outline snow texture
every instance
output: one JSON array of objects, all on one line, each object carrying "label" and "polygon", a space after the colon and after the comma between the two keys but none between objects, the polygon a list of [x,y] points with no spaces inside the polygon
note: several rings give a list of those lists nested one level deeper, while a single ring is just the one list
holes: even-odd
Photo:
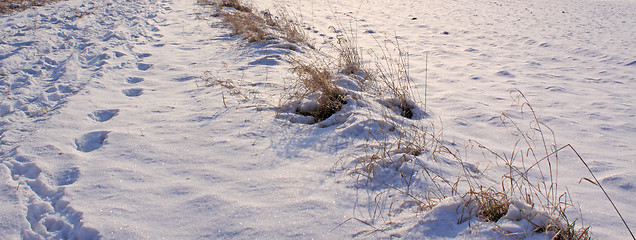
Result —
[{"label": "snow texture", "polygon": [[[472,139],[497,152],[508,152],[515,147],[514,137],[500,119],[502,112],[513,119],[523,120],[512,89],[519,89],[529,100],[540,119],[554,131],[558,145],[572,144],[587,162],[632,227],[636,225],[636,164],[635,159],[636,105],[636,3],[628,0],[428,1],[397,0],[335,1],[252,1],[254,7],[274,13],[278,3],[296,13],[314,48],[276,38],[266,43],[251,44],[232,34],[213,14],[213,8],[193,0],[69,0],[0,16],[0,239],[341,239],[345,238],[486,239],[501,237],[508,231],[530,239],[549,239],[551,233],[532,231],[550,221],[544,211],[514,199],[505,216],[494,224],[477,218],[474,204],[459,196],[448,196],[426,210],[397,193],[406,191],[437,192],[430,172],[448,182],[464,174],[476,174],[490,166],[480,151],[466,151],[463,165],[449,158],[433,159],[430,152],[385,151],[387,162],[360,168],[370,161],[366,153],[379,133],[397,134],[395,127],[421,124],[444,133],[443,143],[463,150]],[[311,100],[280,105],[288,90],[290,78],[288,55],[301,58],[309,53],[336,55],[333,43],[342,32],[354,32],[366,64],[373,66],[375,53],[381,53],[381,42],[398,40],[409,53],[410,74],[417,92],[411,120],[400,115],[399,99],[374,95],[366,90],[356,76],[339,76],[335,84],[347,95],[341,110],[322,122],[296,113],[318,108]],[[559,187],[566,187],[581,210],[581,224],[590,225],[593,236],[600,239],[625,239],[628,233],[600,190],[580,178],[591,176],[570,151],[559,155]],[[496,185],[501,175],[479,175],[480,181]],[[374,182],[356,178],[354,173],[373,175]],[[441,195],[451,190],[439,189]]]}]

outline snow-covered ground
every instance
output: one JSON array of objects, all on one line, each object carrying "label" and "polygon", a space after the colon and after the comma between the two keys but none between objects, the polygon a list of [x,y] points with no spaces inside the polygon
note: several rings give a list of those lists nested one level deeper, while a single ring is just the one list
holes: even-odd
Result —
[{"label": "snow-covered ground", "polygon": [[[293,51],[280,45],[248,44],[220,25],[208,9],[191,0],[88,1],[71,0],[0,17],[0,126],[1,155],[0,176],[0,239],[184,239],[207,238],[271,239],[286,238],[300,239],[383,238],[488,238],[501,236],[497,229],[520,230],[525,238],[547,238],[523,229],[529,224],[511,220],[496,225],[472,219],[458,224],[460,202],[450,197],[429,211],[376,214],[390,189],[357,183],[346,171],[369,143],[364,137],[384,124],[402,120],[386,113],[382,105],[344,78],[341,82],[353,97],[328,124],[305,124],[289,122],[277,109],[291,77],[284,55],[302,56],[312,49]],[[273,1],[259,0],[252,2],[260,9],[275,9],[274,3],[285,4],[304,23],[317,50],[333,55],[331,43],[340,30],[354,32],[370,66],[377,60],[368,55],[370,49],[378,49],[379,41],[397,38],[410,55],[410,72],[422,99],[427,78],[427,116],[417,121],[442,126],[444,138],[465,153],[466,161],[483,169],[491,159],[463,147],[472,139],[497,152],[511,152],[515,141],[500,119],[501,111],[522,122],[511,88],[523,92],[542,121],[554,130],[558,146],[571,143],[591,167],[631,226],[636,225],[636,165],[635,158],[636,104],[636,3],[628,0],[486,1],[457,0]],[[559,155],[559,187],[566,187],[581,209],[582,223],[591,226],[592,236],[603,239],[626,239],[629,235],[598,187],[579,179],[591,177],[571,151]],[[463,170],[452,162],[425,165],[441,174],[460,175]],[[399,166],[409,170],[412,162],[428,164],[424,156]],[[484,182],[498,182],[501,174],[482,176]],[[388,228],[383,232],[364,223]]]}]

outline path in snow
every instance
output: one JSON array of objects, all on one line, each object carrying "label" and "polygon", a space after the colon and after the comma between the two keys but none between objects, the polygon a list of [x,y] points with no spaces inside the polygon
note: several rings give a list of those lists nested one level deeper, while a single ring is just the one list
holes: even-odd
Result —
[{"label": "path in snow", "polygon": [[[54,70],[21,70],[36,87],[21,88],[9,83],[6,88],[33,91],[29,93],[15,94],[16,98],[29,98],[28,94],[39,95],[49,100],[31,100],[32,104],[53,105],[49,112],[29,118],[29,107],[11,109],[5,129],[10,129],[3,134],[3,201],[12,204],[2,208],[3,238],[73,238],[88,239],[98,235],[109,239],[172,238],[279,238],[338,238],[351,233],[350,224],[334,229],[352,213],[354,203],[346,186],[336,185],[331,171],[334,163],[333,152],[320,152],[346,142],[306,139],[302,136],[316,131],[312,127],[276,120],[272,108],[278,99],[274,95],[282,90],[281,75],[287,68],[275,66],[279,60],[259,61],[265,51],[268,55],[285,50],[264,48],[237,52],[236,38],[230,37],[227,30],[209,27],[210,21],[195,20],[201,10],[191,1],[130,2],[116,1],[90,7],[80,20],[43,21],[53,29],[65,26],[74,30],[73,39],[82,39],[81,47],[56,48],[45,51],[29,48],[23,43],[10,43],[16,53],[22,48],[42,56],[44,62],[59,62],[46,59],[65,54],[66,71],[56,74]],[[198,77],[208,70],[220,78],[232,79],[251,100],[245,102],[222,87],[197,87],[204,84]],[[48,79],[52,76],[69,79],[74,91],[53,101],[50,96],[61,90],[58,79]],[[55,33],[34,31],[45,41]],[[74,9],[81,2],[72,0],[66,8]],[[80,23],[93,26],[89,28],[74,26]],[[30,62],[29,67],[47,65]],[[15,54],[4,58],[24,56],[28,54]]]},{"label": "path in snow", "polygon": [[[90,238],[100,233],[96,229],[84,226],[82,212],[75,209],[69,202],[66,187],[76,182],[81,175],[79,162],[75,151],[65,151],[55,147],[57,143],[69,142],[79,151],[88,152],[98,149],[107,136],[107,132],[101,131],[83,133],[64,141],[61,135],[49,136],[40,142],[34,139],[41,137],[39,131],[48,130],[44,123],[55,119],[74,94],[83,94],[87,84],[100,77],[108,70],[126,67],[110,65],[111,58],[120,57],[113,48],[124,49],[137,42],[153,39],[140,29],[148,24],[142,16],[145,12],[140,12],[140,17],[129,18],[131,9],[122,10],[110,3],[80,3],[76,1],[62,4],[36,8],[4,18],[2,29],[3,53],[0,57],[1,88],[4,94],[2,102],[2,147],[3,175],[3,197],[10,205],[3,209],[3,239],[12,239],[19,235],[27,239],[41,237],[72,238]],[[118,28],[123,26],[132,29],[126,37]],[[52,166],[40,161],[46,158]],[[94,117],[104,118],[103,114]]]}]

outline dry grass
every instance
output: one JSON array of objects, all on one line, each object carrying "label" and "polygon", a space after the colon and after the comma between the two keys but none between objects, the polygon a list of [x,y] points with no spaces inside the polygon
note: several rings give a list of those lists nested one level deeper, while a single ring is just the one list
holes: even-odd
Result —
[{"label": "dry grass", "polygon": [[[573,212],[569,210],[574,204],[568,191],[559,187],[558,174],[558,167],[559,158],[557,152],[564,148],[557,148],[557,146],[553,131],[546,125],[540,121],[530,103],[520,91],[514,90],[515,98],[519,103],[521,114],[529,114],[530,118],[527,123],[519,124],[503,113],[500,120],[512,130],[512,135],[518,138],[513,150],[509,154],[503,153],[497,153],[482,145],[473,141],[479,149],[483,150],[485,156],[494,157],[494,163],[504,165],[508,172],[502,176],[502,180],[497,188],[492,187],[472,193],[471,198],[479,202],[480,216],[485,219],[496,221],[491,210],[494,206],[494,216],[499,216],[510,204],[510,199],[518,199],[531,206],[538,211],[546,213],[549,218],[548,221],[538,222],[528,219],[536,227],[533,231],[538,232],[550,231],[555,233],[554,239],[590,239],[589,227],[575,227],[576,220],[568,219],[568,215]],[[468,181],[471,189],[482,188],[482,184],[477,181]],[[485,195],[488,201],[483,201]]]},{"label": "dry grass", "polygon": [[[240,102],[246,102],[250,100],[250,97],[238,88],[234,80],[226,78],[221,78],[217,77],[218,73],[216,75],[209,71],[206,71],[203,75],[196,80],[195,84],[199,87],[209,87],[220,86],[225,88],[228,95],[233,96]],[[225,94],[225,90],[222,94],[222,100],[225,107],[228,107]]]},{"label": "dry grass", "polygon": [[307,96],[312,95],[316,95],[316,106],[311,108],[304,109],[298,108],[297,113],[308,116],[314,116],[315,122],[319,122],[328,118],[332,115],[340,110],[345,102],[344,100],[345,94],[333,83],[333,76],[327,65],[319,60],[309,61],[302,60],[298,58],[290,58],[292,66],[291,72],[296,75],[297,83],[293,88],[295,93],[291,95],[298,99],[303,99]]},{"label": "dry grass", "polygon": [[300,22],[296,16],[289,11],[285,6],[280,5],[276,7],[276,16],[266,12],[264,15],[264,18],[268,24],[276,29],[280,37],[292,43],[308,43],[309,39],[304,29],[300,26]]},{"label": "dry grass", "polygon": [[385,40],[381,46],[381,54],[379,55],[373,52],[375,59],[376,69],[375,77],[382,89],[382,90],[386,91],[391,98],[398,100],[398,106],[401,115],[407,118],[413,118],[415,107],[413,103],[415,103],[415,88],[409,72],[410,67],[408,51],[403,48],[396,37],[394,41],[389,40]]},{"label": "dry grass", "polygon": [[509,209],[511,202],[508,196],[504,193],[494,188],[490,187],[491,188],[484,188],[477,190],[471,190],[462,197],[469,199],[466,204],[469,205],[474,201],[478,208],[477,216],[484,221],[489,222],[496,222],[506,215]]},{"label": "dry grass", "polygon": [[338,29],[332,28],[337,33],[336,40],[332,45],[336,52],[338,67],[340,73],[353,76],[360,81],[365,89],[380,97],[385,97],[391,105],[395,105],[396,111],[404,117],[411,119],[415,116],[416,104],[416,96],[414,84],[409,72],[410,67],[408,50],[401,46],[397,36],[394,40],[388,39],[381,41],[374,36],[373,37],[378,45],[378,51],[370,49],[368,52],[373,60],[373,67],[365,66],[364,59],[363,50],[358,44],[357,30],[350,23],[347,27],[338,19],[336,23]]},{"label": "dry grass", "polygon": [[411,119],[415,116],[416,106],[415,96],[419,96],[415,93],[414,85],[409,72],[410,67],[408,50],[402,47],[398,39],[380,41],[374,37],[375,41],[378,43],[379,51],[368,50],[372,59],[375,59],[373,68],[365,65],[364,60],[363,50],[358,44],[358,40],[357,31],[351,23],[346,27],[340,20],[336,20],[336,25],[339,29],[333,28],[334,32],[338,32],[336,39],[331,45],[336,52],[336,60],[339,73],[351,76],[357,79],[366,90],[371,91],[379,97],[388,97],[387,101],[401,116]]},{"label": "dry grass", "polygon": [[251,8],[248,7],[243,4],[238,0],[221,0],[219,4],[220,7],[227,7],[235,9],[242,12],[252,12]]},{"label": "dry grass", "polygon": [[197,0],[197,4],[206,5],[214,5],[218,7],[219,8],[231,8],[239,11],[246,12],[252,12],[251,8],[246,6],[242,4],[240,0]]},{"label": "dry grass", "polygon": [[[388,189],[377,194],[376,198],[376,205],[373,218],[380,217],[384,214],[391,216],[392,212],[399,212],[405,208],[416,207],[417,211],[424,211],[432,208],[443,199],[447,198],[454,188],[451,176],[446,176],[434,170],[429,168],[429,164],[422,161],[416,156],[434,156],[431,160],[436,161],[436,156],[444,154],[445,149],[441,140],[442,130],[436,130],[435,126],[432,124],[426,127],[411,125],[399,125],[391,127],[385,130],[381,129],[376,133],[369,133],[368,142],[365,146],[365,156],[359,158],[354,161],[354,166],[346,172],[354,177],[358,187],[363,186],[379,187]],[[383,205],[388,199],[393,199],[387,210]],[[395,201],[395,192],[403,196],[402,200]],[[418,181],[414,179],[415,171],[419,172]],[[409,164],[407,168],[402,167]],[[385,209],[384,213],[381,209]]]},{"label": "dry grass", "polygon": [[22,11],[34,6],[44,6],[44,5],[60,1],[61,0],[2,0],[0,3],[0,13],[4,14],[13,12],[18,11]]},{"label": "dry grass", "polygon": [[264,20],[257,15],[253,13],[249,12],[237,11],[229,11],[227,12],[222,12],[220,15],[224,23],[228,25],[233,31],[233,35],[240,35],[249,42],[262,42],[268,39],[270,35],[267,31],[266,24]]},{"label": "dry grass", "polygon": [[239,0],[198,0],[199,5],[200,4],[214,5],[217,13],[213,15],[221,18],[223,23],[233,31],[233,35],[241,35],[246,40],[251,43],[258,42],[263,42],[273,37],[271,33],[269,32],[268,23],[263,17],[258,14],[253,12],[251,7],[248,7]]},{"label": "dry grass", "polygon": [[277,7],[277,17],[266,11],[262,12],[257,12],[251,7],[246,6],[238,0],[199,0],[199,3],[211,4],[217,7],[217,15],[221,17],[224,23],[233,30],[233,35],[240,35],[249,42],[264,42],[268,40],[283,39],[294,44],[304,43],[308,43],[308,38],[305,32],[300,26],[298,20],[288,12],[286,8],[281,6]]},{"label": "dry grass", "polygon": [[[421,211],[432,208],[443,199],[452,196],[459,196],[466,201],[466,207],[476,206],[476,211],[468,211],[483,221],[496,223],[507,214],[513,201],[521,201],[532,207],[533,211],[546,213],[549,220],[538,223],[527,220],[535,226],[534,232],[554,232],[554,239],[589,239],[589,227],[576,227],[576,220],[568,219],[568,209],[573,206],[569,193],[561,191],[558,185],[558,157],[555,153],[564,148],[557,148],[552,130],[540,121],[525,97],[519,92],[519,100],[522,113],[528,112],[532,115],[527,129],[523,129],[508,116],[502,115],[502,121],[510,126],[518,140],[510,154],[499,154],[476,142],[471,142],[486,155],[493,156],[495,164],[505,166],[508,170],[499,183],[492,186],[483,183],[479,178],[483,173],[466,163],[459,152],[442,141],[441,132],[403,122],[387,132],[372,134],[367,155],[357,159],[350,173],[357,176],[358,184],[362,179],[382,185],[390,190],[378,192],[373,218],[391,213],[414,205]],[[290,56],[291,71],[295,76],[291,89],[290,100],[285,103],[295,102],[299,104],[295,113],[314,117],[316,123],[325,120],[343,108],[345,95],[334,83],[335,74],[341,74],[359,76],[358,81],[372,79],[378,97],[388,95],[390,99],[397,100],[398,113],[407,118],[413,118],[416,92],[409,71],[409,55],[397,39],[382,41],[379,52],[370,53],[376,59],[373,74],[365,68],[356,35],[346,31],[338,35],[333,45],[337,52],[337,70],[333,70],[332,59],[305,60]],[[307,37],[296,19],[283,8],[279,8],[277,17],[267,12],[256,14],[251,8],[243,7],[238,0],[220,2],[219,6],[234,9],[229,11],[223,10],[220,15],[237,35],[241,35],[250,42],[260,42],[273,38],[280,38],[292,43],[307,42]],[[441,159],[458,161],[465,174],[453,180],[422,165],[413,171],[423,172],[428,178],[428,189],[416,189],[413,178],[413,172],[398,171],[401,165],[412,162],[424,153],[435,161]],[[398,184],[382,180],[377,171],[394,167],[401,180]],[[406,197],[396,206],[392,200],[386,214],[381,205],[394,195],[391,191],[397,192]],[[231,82],[208,79],[229,89],[235,88]],[[315,101],[315,107],[301,107],[303,101]],[[383,231],[388,228],[376,228],[367,223],[375,229],[371,232]],[[507,233],[513,236],[519,233]]]},{"label": "dry grass", "polygon": [[[558,148],[551,129],[539,121],[532,107],[522,93],[517,91],[516,99],[521,106],[520,113],[531,115],[527,123],[518,124],[510,117],[502,114],[502,121],[512,130],[511,135],[517,138],[517,143],[510,153],[497,153],[474,141],[470,143],[483,153],[485,157],[493,157],[492,163],[507,169],[498,183],[491,185],[483,182],[482,176],[488,175],[466,163],[466,157],[441,140],[441,130],[436,132],[431,128],[418,128],[413,125],[396,126],[392,131],[372,135],[367,155],[356,160],[356,164],[350,172],[355,176],[358,183],[362,180],[382,185],[404,196],[403,203],[399,203],[397,208],[416,205],[420,211],[430,209],[442,200],[450,196],[458,196],[465,201],[463,212],[471,216],[462,216],[460,222],[466,221],[473,215],[485,222],[491,222],[497,225],[500,220],[507,215],[513,201],[519,201],[528,207],[532,214],[522,216],[530,223],[534,225],[534,232],[549,232],[557,239],[590,239],[589,227],[579,227],[576,219],[567,218],[572,214],[578,214],[569,192],[558,185],[558,152],[570,145]],[[415,156],[422,154],[437,162],[457,161],[465,173],[453,180],[429,168],[433,162],[426,165],[411,165],[417,166],[415,170],[424,173],[429,178],[426,185],[413,186],[412,173],[402,171],[400,167],[403,163],[417,161]],[[401,181],[386,181],[384,176],[377,174],[378,169],[394,168]],[[376,196],[376,205],[386,204],[386,199],[396,194],[383,191]],[[514,236],[528,233],[513,233],[500,227],[505,236]],[[587,180],[599,186],[598,181]],[[394,208],[394,201],[388,209]],[[377,205],[376,209],[386,208]],[[374,213],[373,217],[379,217]]]},{"label": "dry grass", "polygon": [[[257,12],[249,7],[245,7],[239,0],[221,1],[199,0],[199,3],[211,4],[217,6],[217,15],[221,17],[223,23],[230,27],[235,35],[240,35],[249,42],[281,43],[280,39],[289,43],[288,49],[293,50],[300,49],[299,44],[305,44],[312,48],[307,42],[308,38],[305,32],[300,26],[299,22],[295,16],[289,13],[285,7],[277,6],[277,17],[268,12]],[[344,95],[333,82],[333,76],[326,61],[308,61],[298,58],[290,57],[289,61],[292,66],[291,71],[296,77],[291,87],[292,91],[289,95],[290,100],[283,103],[289,105],[293,102],[310,101],[315,101],[315,107],[297,107],[296,113],[314,117],[316,123],[328,118],[339,110],[345,102]],[[316,99],[308,99],[309,95]]]},{"label": "dry grass", "polygon": [[342,73],[349,75],[359,76],[361,80],[365,80],[371,76],[367,76],[371,73],[364,67],[362,51],[358,44],[357,36],[352,26],[345,28],[340,21],[336,24],[340,27],[340,33],[336,37],[336,41],[332,44],[337,53],[337,57],[338,67]]},{"label": "dry grass", "polygon": [[[494,157],[493,163],[505,166],[508,170],[501,182],[492,187],[482,183],[475,174],[479,171],[468,166],[458,151],[443,143],[440,132],[413,125],[396,126],[388,132],[372,133],[367,155],[357,159],[351,173],[357,176],[357,180],[378,181],[382,185],[405,196],[405,200],[396,207],[392,203],[388,208],[389,216],[392,210],[415,204],[420,211],[430,209],[443,199],[452,196],[459,196],[466,200],[466,205],[477,206],[476,216],[483,221],[496,223],[508,213],[512,201],[522,201],[549,215],[549,221],[536,225],[535,232],[549,231],[555,233],[554,239],[589,239],[589,227],[576,227],[576,220],[567,219],[568,208],[574,205],[568,192],[560,192],[558,184],[558,151],[552,130],[540,121],[525,97],[519,91],[521,112],[530,111],[529,129],[523,129],[508,116],[502,114],[502,121],[510,126],[518,140],[511,154],[499,154],[476,142],[471,142],[486,155]],[[297,102],[300,106],[305,100],[315,101],[315,107],[296,109],[296,113],[314,117],[316,123],[324,120],[343,108],[345,94],[334,84],[335,73],[360,76],[359,80],[372,79],[379,96],[387,95],[398,102],[399,114],[407,118],[414,117],[415,89],[409,71],[409,54],[400,44],[398,39],[383,41],[379,53],[371,52],[376,61],[372,75],[363,65],[363,59],[356,35],[346,31],[337,37],[333,45],[337,52],[337,70],[333,70],[330,59],[306,60],[290,56],[291,70],[295,77],[289,102]],[[220,15],[237,35],[241,35],[250,42],[261,42],[273,37],[281,38],[293,43],[307,42],[307,37],[296,19],[283,8],[279,8],[277,17],[267,12],[256,14],[251,8],[243,7],[238,0],[222,1],[218,6],[234,9],[230,11],[223,11]],[[378,169],[395,167],[396,171],[402,164],[413,161],[414,157],[425,153],[434,160],[450,159],[460,163],[465,174],[452,181],[422,164],[418,170],[425,173],[431,185],[429,189],[413,189],[413,173],[398,172],[403,183],[383,182],[377,175]],[[381,191],[376,197],[377,209],[382,209],[383,197],[392,196],[388,191]],[[206,85],[210,83],[222,85],[229,89],[234,89],[232,82],[213,80],[206,80]],[[461,184],[467,185],[467,191],[461,192]],[[384,229],[374,227],[374,232]],[[374,212],[373,217],[381,215]]]}]

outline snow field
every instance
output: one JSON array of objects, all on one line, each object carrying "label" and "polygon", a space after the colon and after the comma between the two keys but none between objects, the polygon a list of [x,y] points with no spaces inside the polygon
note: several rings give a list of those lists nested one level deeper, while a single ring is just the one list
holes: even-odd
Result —
[{"label": "snow field", "polygon": [[[520,89],[529,99],[541,120],[554,130],[558,145],[573,144],[586,160],[614,198],[619,198],[617,205],[624,215],[631,216],[631,202],[624,196],[633,195],[630,169],[634,168],[632,140],[633,111],[632,96],[634,76],[633,57],[629,50],[634,47],[633,32],[633,16],[634,4],[628,1],[533,1],[529,2],[507,1],[487,2],[447,1],[409,1],[391,2],[383,1],[347,2],[337,1],[309,2],[287,1],[291,9],[299,9],[304,22],[316,35],[316,43],[336,36],[333,20],[338,19],[357,31],[358,43],[362,49],[377,49],[376,38],[398,38],[404,41],[410,55],[411,75],[421,92],[426,74],[429,81],[428,106],[433,117],[441,118],[446,138],[459,146],[468,145],[466,139],[476,140],[499,153],[512,151],[516,141],[501,123],[499,112],[520,120],[519,109],[509,91],[514,88]],[[581,206],[584,216],[580,222],[591,225],[596,237],[627,232],[610,205],[596,201],[605,198],[598,189],[579,182],[582,177],[590,177],[571,151],[560,160],[559,177],[560,186],[566,186]],[[487,165],[490,160],[484,159],[479,151],[474,151],[468,159]],[[262,6],[270,7],[266,1],[256,1]],[[329,49],[327,43],[317,48]]]},{"label": "snow field", "polygon": [[[345,131],[352,135],[362,136],[368,141],[374,138],[377,144],[363,144],[364,152],[373,156],[357,157],[353,162],[344,164],[345,173],[354,175],[356,188],[364,184],[366,180],[370,184],[369,191],[376,192],[373,211],[348,219],[347,221],[354,219],[374,228],[368,231],[364,230],[354,235],[367,234],[386,234],[386,236],[402,236],[402,233],[389,233],[394,230],[401,228],[403,224],[395,223],[384,218],[390,219],[404,210],[411,209],[416,213],[436,207],[437,203],[450,195],[463,196],[459,204],[466,213],[462,213],[457,223],[463,223],[486,211],[484,201],[497,201],[504,208],[502,216],[506,213],[510,196],[500,199],[495,199],[492,194],[514,194],[517,188],[539,199],[527,200],[532,202],[539,201],[541,207],[545,207],[544,211],[564,211],[566,202],[556,201],[557,190],[552,185],[543,189],[533,190],[534,180],[527,180],[525,166],[518,166],[512,162],[506,163],[521,169],[510,169],[510,171],[519,171],[522,177],[510,175],[516,181],[506,193],[491,187],[484,190],[478,175],[479,170],[471,164],[462,162],[452,150],[432,133],[427,133],[426,127],[418,126],[417,122],[405,123],[404,119],[395,119],[392,115],[399,114],[406,118],[421,119],[425,114],[420,110],[413,116],[404,114],[405,110],[397,108],[401,105],[393,99],[381,100],[383,88],[394,89],[389,91],[393,95],[411,98],[409,83],[401,83],[396,78],[408,78],[407,60],[402,53],[398,43],[394,42],[397,60],[392,58],[393,54],[386,44],[382,51],[386,65],[377,65],[381,70],[373,73],[390,78],[383,81],[386,86],[382,85],[376,90],[380,95],[365,94],[361,89],[369,90],[369,86],[363,87],[365,79],[365,74],[360,74],[358,70],[348,72],[357,74],[336,76],[332,81],[347,95],[344,105],[340,111],[318,124],[321,127],[329,127],[336,123],[346,128],[352,125],[357,129],[366,129],[361,131]],[[516,217],[509,217],[510,222],[504,227],[497,225],[493,227],[485,227],[483,232],[470,232],[472,228],[468,227],[462,232],[454,232],[458,237],[467,234],[477,235],[482,234],[500,236],[509,234],[530,237],[536,228],[555,234],[557,228],[566,228],[565,224],[572,224],[567,219],[551,220],[548,214],[529,207]],[[308,95],[300,94],[300,100],[280,110],[288,112],[282,117],[293,122],[314,123],[313,117],[309,116],[304,117],[295,114],[306,115],[304,109],[315,108],[320,105],[320,97],[313,97],[313,93],[324,94],[330,91],[326,86],[315,90],[312,83],[307,83],[306,75],[299,74],[300,80],[312,94]],[[354,35],[347,35],[346,30],[335,30],[345,34],[336,36],[338,43],[334,45],[340,58],[338,67],[342,67],[343,51],[351,64],[345,64],[345,69],[356,69],[362,67],[359,62],[351,63],[351,58],[360,59],[355,46],[345,46],[344,42],[355,44]],[[333,59],[301,60],[292,57],[293,72],[298,72],[298,66],[310,76],[315,76],[310,81],[323,81],[324,76],[316,77],[318,73],[327,70],[317,70],[334,66],[327,64]],[[455,172],[450,174],[442,174],[441,171],[433,170],[426,160],[455,168]],[[368,114],[385,108],[394,109],[392,114],[385,111],[374,114],[378,117],[372,117]],[[536,147],[533,137],[523,136],[524,140],[529,141],[529,148]],[[464,185],[463,181],[468,182],[469,192],[465,194],[457,194],[467,190],[456,184]],[[420,227],[416,225],[407,231],[407,236]],[[456,176],[455,184],[449,180],[444,176]],[[366,118],[366,122],[358,122],[355,116]],[[536,179],[538,183],[549,181],[543,177]],[[409,136],[405,135],[407,131],[416,131]],[[477,225],[488,225],[476,220]],[[539,169],[538,174],[544,175],[543,170]],[[385,227],[376,228],[383,224],[389,224]],[[500,161],[515,161],[507,158]],[[303,101],[314,101],[313,105]],[[400,195],[404,195],[407,199],[400,199]],[[243,36],[251,41],[250,35]],[[316,69],[308,66],[319,65]],[[550,168],[550,178],[554,174]],[[420,160],[416,157],[423,153]],[[340,69],[330,72],[342,72]],[[310,64],[305,65],[302,61],[306,61]],[[377,101],[376,106],[370,103]],[[540,129],[537,134],[543,135]],[[499,220],[500,215],[493,220]],[[327,66],[320,66],[326,62]],[[356,113],[347,113],[352,110]],[[554,214],[554,219],[559,218]],[[411,188],[416,189],[412,193]],[[442,230],[442,234],[448,234]]]},{"label": "snow field", "polygon": [[[189,0],[87,2],[74,0],[1,17],[0,66],[2,96],[1,175],[0,239],[39,239],[284,238],[491,238],[513,233],[522,238],[549,238],[548,234],[531,232],[546,219],[544,212],[513,199],[506,215],[498,223],[487,223],[476,218],[476,203],[468,196],[450,196],[456,179],[467,177],[484,186],[498,186],[508,169],[505,164],[494,165],[494,155],[484,154],[478,143],[497,153],[543,149],[538,133],[547,133],[547,143],[561,146],[564,138],[581,152],[626,216],[634,216],[633,205],[633,118],[633,45],[633,3],[626,1],[589,1],[587,5],[572,1],[483,2],[457,1],[298,1],[282,2],[306,27],[315,49],[281,39],[248,44],[211,16],[210,9]],[[337,55],[333,43],[344,30],[353,33],[367,65],[382,59],[368,54],[370,49],[380,54],[383,40],[397,40],[409,54],[410,73],[420,97],[424,79],[428,79],[427,110],[418,101],[415,120],[402,117],[397,99],[368,92],[358,76],[337,75],[333,84],[347,95],[339,112],[316,124],[312,116],[299,115],[297,109],[315,109],[316,95],[281,105],[296,77],[290,73],[289,55],[299,59],[314,55]],[[625,231],[596,187],[577,182],[588,175],[571,152],[559,152],[558,175],[545,161],[528,174],[533,183],[550,175],[558,179],[558,193],[567,187],[575,201],[580,201],[584,225],[591,224],[593,237],[622,238]],[[517,88],[525,94],[541,120],[553,129],[558,142],[552,142],[549,131],[532,131],[536,125],[519,95],[509,90]],[[276,9],[272,1],[254,1],[260,9]],[[458,162],[451,153],[458,149],[465,162]],[[510,127],[510,119],[522,126],[520,132]],[[516,140],[535,140],[514,147]],[[459,191],[471,190],[465,184]]]}]

